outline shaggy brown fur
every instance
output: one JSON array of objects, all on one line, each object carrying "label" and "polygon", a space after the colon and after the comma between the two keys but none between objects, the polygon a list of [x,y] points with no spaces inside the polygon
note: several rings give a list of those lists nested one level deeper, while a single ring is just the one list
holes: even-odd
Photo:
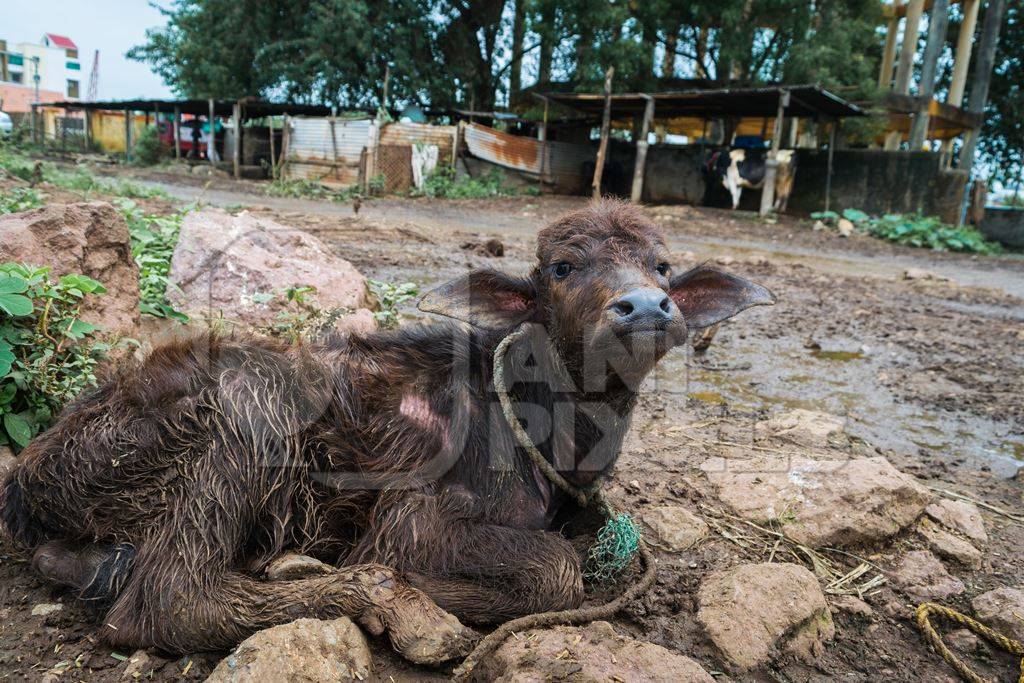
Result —
[{"label": "shaggy brown fur", "polygon": [[[520,452],[492,391],[492,356],[497,343],[519,323],[530,323],[535,334],[509,349],[506,372],[510,392],[538,448],[571,480],[582,485],[613,466],[625,434],[639,382],[667,350],[685,338],[686,326],[706,327],[751,305],[772,302],[766,289],[705,267],[671,279],[661,232],[634,207],[608,201],[563,217],[539,233],[536,266],[527,279],[486,271],[473,272],[427,295],[420,307],[471,323],[427,325],[294,347],[263,339],[226,339],[211,335],[157,348],[142,362],[69,407],[56,425],[29,445],[4,484],[0,516],[15,539],[35,551],[37,569],[106,607],[101,635],[113,645],[183,652],[230,647],[255,630],[303,616],[351,615],[375,634],[387,630],[397,650],[416,661],[438,661],[462,652],[472,634],[444,609],[474,624],[578,605],[582,595],[581,562],[566,539],[549,529],[564,499]],[[270,561],[287,549],[309,554],[340,566],[335,574],[294,581],[265,582],[257,578]],[[626,321],[615,302],[638,289],[663,291],[663,321]]]}]

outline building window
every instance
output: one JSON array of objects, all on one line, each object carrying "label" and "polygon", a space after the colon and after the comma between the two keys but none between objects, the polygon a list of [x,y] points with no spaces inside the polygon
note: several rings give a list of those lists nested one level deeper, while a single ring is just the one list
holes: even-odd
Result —
[{"label": "building window", "polygon": [[10,80],[13,83],[19,84],[23,83],[23,74],[20,72],[9,72]]},{"label": "building window", "polygon": [[66,62],[66,68],[70,70],[80,70],[80,64],[77,62],[73,62],[70,61]]},{"label": "building window", "polygon": [[75,80],[67,80],[67,97],[78,98],[79,96],[79,81]]},{"label": "building window", "polygon": [[77,49],[67,49],[66,54],[67,58],[72,59],[78,59],[78,53]]}]

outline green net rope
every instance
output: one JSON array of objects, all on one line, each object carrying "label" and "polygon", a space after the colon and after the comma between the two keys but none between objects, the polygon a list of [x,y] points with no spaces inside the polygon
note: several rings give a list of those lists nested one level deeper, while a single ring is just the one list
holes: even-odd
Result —
[{"label": "green net rope", "polygon": [[641,538],[640,531],[630,515],[626,513],[609,514],[607,521],[598,532],[596,540],[589,550],[584,577],[590,581],[605,582],[612,580],[628,566],[638,551]]}]

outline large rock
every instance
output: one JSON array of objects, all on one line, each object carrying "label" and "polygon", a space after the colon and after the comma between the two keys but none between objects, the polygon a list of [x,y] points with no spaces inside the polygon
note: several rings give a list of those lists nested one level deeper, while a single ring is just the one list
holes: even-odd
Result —
[{"label": "large rock", "polygon": [[699,610],[697,616],[708,636],[730,664],[740,669],[749,669],[768,662],[781,652],[789,652],[810,663],[823,652],[823,641],[832,640],[834,627],[825,597],[814,575],[801,565],[781,563],[765,563],[738,566],[710,574],[703,582],[698,593]]},{"label": "large rock", "polygon": [[53,276],[75,273],[85,275],[102,283],[108,291],[104,294],[87,296],[82,310],[83,319],[112,331],[129,332],[139,323],[139,272],[130,250],[130,238],[125,218],[111,205],[104,202],[73,204],[51,204],[46,207],[20,213],[0,216],[0,262],[15,261],[38,266],[49,266]]},{"label": "large rock", "polygon": [[964,592],[965,587],[962,581],[950,575],[940,560],[927,550],[909,551],[890,575],[891,582],[910,596],[923,600],[941,600]]},{"label": "large rock", "polygon": [[1014,587],[1005,587],[986,592],[976,597],[972,602],[972,606],[978,619],[1006,635],[1024,643],[1024,586]]},{"label": "large rock", "polygon": [[607,622],[597,621],[582,627],[561,627],[531,630],[508,639],[493,655],[482,663],[474,678],[499,683],[540,683],[548,681],[576,681],[582,683],[617,681],[643,681],[671,683],[711,683],[714,679],[695,661],[660,646],[617,634]]},{"label": "large rock", "polygon": [[657,545],[671,552],[680,552],[687,549],[708,535],[709,531],[708,525],[704,521],[682,506],[674,505],[666,505],[649,509],[642,512],[642,519],[651,528],[655,535]]},{"label": "large rock", "polygon": [[325,683],[343,680],[365,680],[370,671],[372,659],[365,637],[352,621],[345,617],[333,620],[301,619],[258,632],[244,641],[230,654],[221,661],[207,680],[207,683],[246,683],[258,681]]},{"label": "large rock", "polygon": [[775,521],[789,537],[811,547],[853,545],[878,541],[892,536],[911,523],[919,516],[931,498],[930,492],[913,478],[898,471],[883,457],[830,460],[780,455],[760,455],[743,460],[712,457],[700,465],[722,501],[743,518],[759,523]]},{"label": "large rock", "polygon": [[320,309],[348,308],[352,313],[341,318],[339,329],[364,331],[374,327],[373,317],[368,310],[369,298],[365,279],[348,261],[335,255],[317,238],[303,231],[281,225],[269,219],[256,217],[245,211],[235,216],[219,210],[209,209],[188,214],[183,222],[178,243],[172,259],[170,278],[181,291],[169,291],[168,297],[178,309],[203,317],[219,317],[253,326],[269,325],[287,305],[283,293],[289,288],[297,286],[316,287],[315,299]]}]

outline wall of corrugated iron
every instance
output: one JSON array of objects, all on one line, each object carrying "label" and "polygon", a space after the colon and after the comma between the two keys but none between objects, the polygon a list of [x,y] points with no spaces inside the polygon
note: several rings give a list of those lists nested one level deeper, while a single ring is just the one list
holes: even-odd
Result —
[{"label": "wall of corrugated iron", "polygon": [[467,148],[472,155],[489,162],[540,177],[557,188],[575,192],[582,188],[586,179],[585,166],[596,161],[596,149],[590,146],[554,141],[543,143],[535,139],[508,134],[483,125],[470,123],[464,128],[464,136]]},{"label": "wall of corrugated iron", "polygon": [[417,142],[430,145],[436,145],[439,149],[439,163],[450,163],[456,126],[452,126],[417,123],[391,123],[382,127],[380,135],[380,145],[403,145],[414,146]]},{"label": "wall of corrugated iron", "polygon": [[329,184],[352,185],[359,181],[360,159],[363,149],[370,145],[372,132],[371,128],[377,124],[371,119],[334,119],[327,118],[311,117],[290,117],[289,122],[289,136],[285,172],[286,179],[307,179]]}]

